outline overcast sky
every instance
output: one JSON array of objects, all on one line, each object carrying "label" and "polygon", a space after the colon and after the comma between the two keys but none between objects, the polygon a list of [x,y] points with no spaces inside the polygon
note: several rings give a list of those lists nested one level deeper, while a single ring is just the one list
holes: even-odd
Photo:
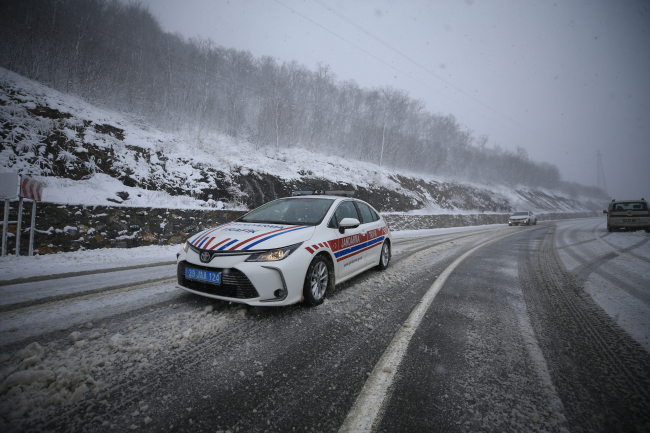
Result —
[{"label": "overcast sky", "polygon": [[525,148],[533,160],[558,165],[563,179],[589,185],[597,185],[597,151],[601,152],[608,194],[613,198],[650,198],[650,0],[559,1],[481,0],[436,1],[240,0],[141,0],[159,20],[164,30],[192,37],[210,38],[220,46],[250,51],[256,57],[268,55],[283,61],[295,60],[313,70],[319,61],[330,65],[338,80],[353,80],[363,87],[390,86],[408,91],[412,98],[424,100],[427,111],[453,115],[476,136],[489,135],[488,146],[498,145],[513,150],[518,146]]}]

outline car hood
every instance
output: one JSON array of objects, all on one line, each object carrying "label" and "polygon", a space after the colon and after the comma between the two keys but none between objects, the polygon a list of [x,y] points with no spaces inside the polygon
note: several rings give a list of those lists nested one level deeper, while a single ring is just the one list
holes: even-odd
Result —
[{"label": "car hood", "polygon": [[311,238],[315,230],[315,226],[289,225],[240,222],[232,222],[200,232],[188,239],[189,243],[196,248],[205,250],[224,251],[264,250],[282,247],[305,241]]}]

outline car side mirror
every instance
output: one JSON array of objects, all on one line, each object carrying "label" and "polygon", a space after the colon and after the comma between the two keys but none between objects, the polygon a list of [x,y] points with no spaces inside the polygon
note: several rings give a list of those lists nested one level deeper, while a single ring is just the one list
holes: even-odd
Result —
[{"label": "car side mirror", "polygon": [[345,229],[350,229],[358,227],[360,224],[359,220],[358,220],[354,218],[343,218],[339,224],[339,231],[342,235],[345,231]]},{"label": "car side mirror", "polygon": [[607,214],[607,210],[603,210],[603,213],[606,214]]}]

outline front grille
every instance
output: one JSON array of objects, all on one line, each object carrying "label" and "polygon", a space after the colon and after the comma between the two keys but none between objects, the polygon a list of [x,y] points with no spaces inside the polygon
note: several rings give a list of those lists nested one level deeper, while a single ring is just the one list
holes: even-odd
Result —
[{"label": "front grille", "polygon": [[246,275],[240,271],[234,268],[226,269],[207,267],[193,264],[189,264],[190,268],[213,272],[221,272],[221,284],[218,285],[205,282],[188,279],[185,278],[185,271],[188,266],[187,261],[182,261],[178,264],[177,271],[178,284],[184,287],[203,293],[219,296],[241,299],[248,299],[260,297],[258,293],[253,285]]}]

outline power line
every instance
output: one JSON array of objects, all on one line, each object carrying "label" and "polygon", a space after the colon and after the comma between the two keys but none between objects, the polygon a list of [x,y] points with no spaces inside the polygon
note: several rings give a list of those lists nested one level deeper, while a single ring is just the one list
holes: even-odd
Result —
[{"label": "power line", "polygon": [[[209,71],[199,65],[194,64],[171,54],[165,55],[154,48],[143,45],[127,39],[103,27],[89,24],[88,19],[72,12],[68,12],[60,10],[56,13],[72,22],[81,22],[86,28],[104,36],[110,38],[137,49],[148,53],[157,58],[168,61],[177,65],[184,67],[193,72],[196,73],[245,88],[254,92],[260,89],[251,87],[236,81],[229,77],[221,74],[217,71]],[[278,0],[274,0],[279,4],[308,21],[356,48],[364,53],[444,97],[456,103],[482,117],[497,124],[502,127],[516,134],[516,132],[508,127],[488,117],[468,106],[442,93],[425,83],[358,46],[332,31],[287,6]],[[346,18],[344,18],[352,24],[398,53],[400,52],[389,45]],[[408,60],[413,62],[420,67],[426,69],[411,59],[407,55],[400,54]],[[452,87],[457,88],[431,72],[428,71]],[[327,116],[325,117],[331,118],[334,116]],[[29,25],[26,22],[22,25]],[[318,3],[323,3],[317,0]],[[325,4],[325,7],[330,7]]]},{"label": "power line", "polygon": [[308,21],[349,44],[373,58],[404,75],[410,78],[414,81],[424,86],[438,94],[450,100],[471,111],[487,120],[491,121],[508,130],[514,133],[518,133],[507,126],[506,126],[488,117],[468,106],[442,93],[430,86],[425,82],[421,81],[407,73],[376,56],[360,47],[339,35],[288,6],[278,0],[274,0],[279,4]]},{"label": "power line", "polygon": [[[400,50],[392,46],[333,8],[321,0],[314,0],[315,2],[366,34],[400,56],[413,64],[469,98],[479,104],[517,126],[536,136],[544,138],[542,135],[517,122],[513,119],[484,103],[462,89],[451,83],[407,55]],[[453,101],[459,103],[457,100],[447,97]],[[488,120],[493,120],[486,117],[480,114]],[[475,110],[471,110],[478,114]],[[511,132],[515,132],[508,128]],[[504,127],[504,125],[499,125]]]}]

